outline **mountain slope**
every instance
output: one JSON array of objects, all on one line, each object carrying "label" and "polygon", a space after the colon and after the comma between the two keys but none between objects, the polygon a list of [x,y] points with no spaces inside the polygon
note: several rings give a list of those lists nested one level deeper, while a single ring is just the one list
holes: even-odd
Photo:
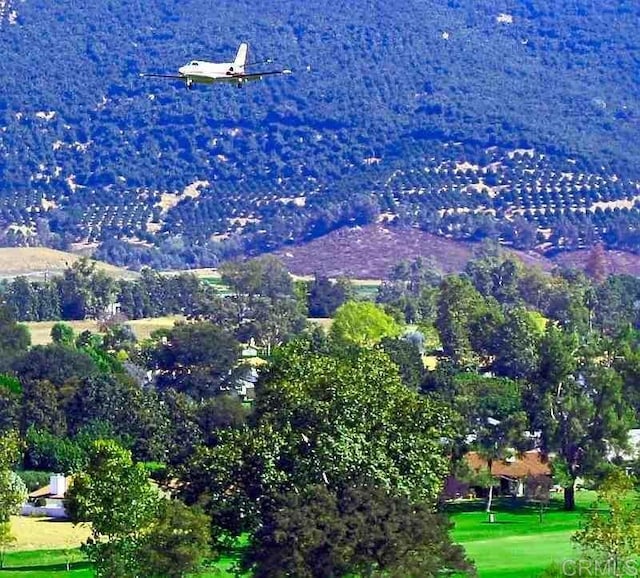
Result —
[{"label": "mountain slope", "polygon": [[[269,251],[285,242],[302,242],[347,224],[372,222],[386,213],[429,231],[467,238],[493,237],[517,245],[531,236],[519,215],[529,223],[534,235],[525,245],[582,246],[600,237],[613,247],[636,248],[639,143],[638,78],[640,70],[639,6],[631,1],[469,0],[414,0],[401,4],[332,0],[311,6],[288,0],[274,0],[259,7],[246,0],[211,5],[201,0],[158,0],[130,3],[28,0],[10,3],[0,18],[0,81],[5,90],[0,100],[0,220],[4,244],[42,243],[56,247],[83,240],[107,242],[102,255],[124,255],[130,248],[112,240],[140,239],[152,245],[139,260],[175,256],[175,263],[208,264],[231,253]],[[227,87],[204,87],[187,93],[180,84],[138,78],[141,71],[171,72],[191,58],[227,59],[241,40],[249,40],[256,61],[269,56],[294,69],[293,77],[273,79],[238,90]]]}]

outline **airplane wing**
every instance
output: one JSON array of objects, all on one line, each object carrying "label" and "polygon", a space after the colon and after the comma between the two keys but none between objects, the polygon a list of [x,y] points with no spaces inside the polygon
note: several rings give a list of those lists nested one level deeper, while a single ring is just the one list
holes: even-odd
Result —
[{"label": "airplane wing", "polygon": [[279,70],[267,71],[252,73],[246,73],[234,74],[230,75],[231,77],[249,81],[254,80],[260,80],[263,76],[278,75],[285,75],[292,74],[291,70],[286,69],[284,70]]},{"label": "airplane wing", "polygon": [[140,77],[153,77],[160,78],[177,79],[184,80],[185,78],[184,76],[180,75],[163,74],[145,73],[140,73]]}]

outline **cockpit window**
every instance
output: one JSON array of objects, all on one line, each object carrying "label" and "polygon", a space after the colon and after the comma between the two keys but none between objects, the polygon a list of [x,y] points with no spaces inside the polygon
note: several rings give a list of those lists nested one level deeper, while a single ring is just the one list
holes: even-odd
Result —
[{"label": "cockpit window", "polygon": [[198,66],[199,63],[196,61],[194,61],[190,63],[192,64],[190,65],[194,66]]}]

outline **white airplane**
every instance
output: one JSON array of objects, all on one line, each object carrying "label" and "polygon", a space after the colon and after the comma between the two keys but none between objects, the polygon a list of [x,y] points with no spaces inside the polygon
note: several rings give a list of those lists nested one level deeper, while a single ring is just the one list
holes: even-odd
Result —
[{"label": "white airplane", "polygon": [[[241,43],[236,54],[234,61],[218,63],[199,60],[194,60],[178,69],[178,74],[159,74],[141,73],[141,77],[154,77],[184,80],[188,89],[192,88],[194,83],[212,84],[225,82],[235,84],[240,88],[245,82],[259,80],[266,76],[293,73],[289,69],[254,72],[246,72],[247,68],[255,64],[247,62],[248,52],[248,43]],[[273,62],[270,59],[258,64],[267,64]]]}]

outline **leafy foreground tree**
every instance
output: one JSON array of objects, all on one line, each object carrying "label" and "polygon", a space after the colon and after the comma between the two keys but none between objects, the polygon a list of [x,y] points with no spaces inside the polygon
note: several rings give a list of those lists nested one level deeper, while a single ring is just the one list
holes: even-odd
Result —
[{"label": "leafy foreground tree", "polygon": [[97,440],[93,443],[89,451],[88,464],[84,472],[76,475],[68,494],[67,508],[74,523],[91,522],[93,534],[81,548],[94,565],[97,577],[138,578],[178,578],[197,570],[208,551],[210,519],[197,508],[190,508],[179,502],[163,498],[157,488],[152,485],[144,466],[133,462],[129,451],[122,448],[114,441]]},{"label": "leafy foreground tree", "polygon": [[20,458],[20,441],[16,433],[12,432],[0,437],[0,569],[4,567],[6,549],[16,540],[11,533],[10,516],[18,513],[27,496],[27,490],[24,483],[12,469]]},{"label": "leafy foreground tree", "polygon": [[592,509],[587,515],[586,523],[572,538],[581,548],[586,559],[600,562],[599,567],[607,570],[606,575],[618,576],[630,571],[634,574],[637,568],[635,560],[640,553],[640,509],[635,491],[632,499],[633,481],[624,471],[615,468],[605,479],[598,491],[598,498]]},{"label": "leafy foreground tree", "polygon": [[112,441],[98,440],[90,447],[88,465],[85,471],[76,475],[67,495],[67,509],[74,523],[91,522],[91,535],[81,548],[95,567],[97,577],[137,578],[148,575],[141,565],[139,550],[145,531],[156,518],[161,498],[158,490],[151,485],[143,466],[132,461],[131,453]]},{"label": "leafy foreground tree", "polygon": [[448,533],[451,525],[446,518],[436,513],[425,503],[414,504],[405,497],[393,495],[383,488],[371,486],[349,486],[333,491],[323,485],[309,486],[303,493],[289,492],[279,495],[264,507],[263,524],[254,536],[242,562],[243,570],[252,572],[255,578],[273,578],[283,576],[309,578],[354,575],[372,577],[428,578],[458,571],[474,572],[461,547],[453,544]]},{"label": "leafy foreground tree", "polygon": [[302,344],[293,344],[282,351],[269,372],[258,385],[251,425],[220,433],[219,443],[212,447],[200,446],[186,465],[182,475],[187,503],[204,503],[213,520],[214,530],[235,534],[256,529],[260,524],[261,504],[279,493],[324,483],[334,489],[342,485],[362,481],[384,487],[414,500],[435,503],[449,468],[451,443],[457,432],[452,412],[446,406],[410,390],[402,384],[397,368],[382,351],[359,349],[321,354]]}]

